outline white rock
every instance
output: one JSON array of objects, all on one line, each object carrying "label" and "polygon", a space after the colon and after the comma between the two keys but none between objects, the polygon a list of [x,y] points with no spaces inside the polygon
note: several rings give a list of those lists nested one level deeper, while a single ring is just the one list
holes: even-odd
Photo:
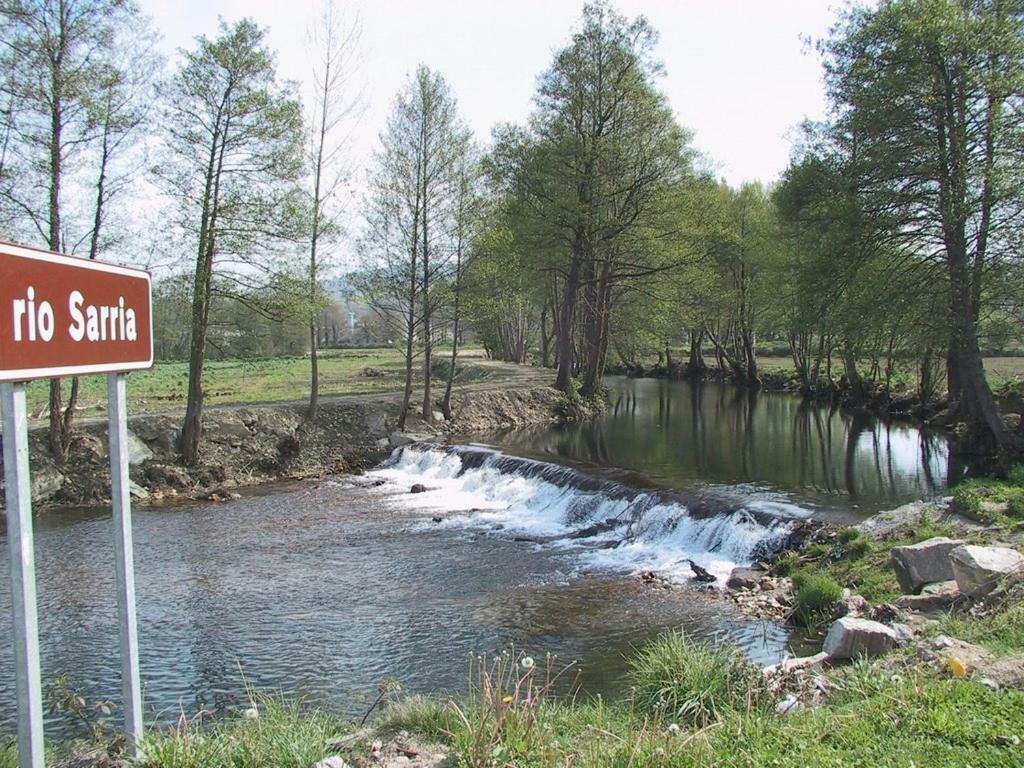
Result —
[{"label": "white rock", "polygon": [[134,466],[140,464],[153,457],[153,451],[136,435],[129,430],[128,435],[127,444],[129,465]]},{"label": "white rock", "polygon": [[905,594],[917,594],[923,586],[930,583],[947,581],[953,579],[953,574],[949,554],[953,549],[964,544],[964,541],[942,537],[935,537],[909,546],[896,547],[891,550],[892,564],[898,581]]},{"label": "white rock", "polygon": [[339,756],[332,756],[324,759],[315,764],[312,768],[350,768],[348,764]]},{"label": "white rock", "polygon": [[1024,570],[1024,555],[1013,549],[1002,547],[989,547],[969,545],[963,545],[952,550],[949,555],[954,575],[961,592],[974,597],[979,597],[987,594],[993,590],[1003,578],[1013,573]]},{"label": "white rock", "polygon": [[801,708],[801,703],[795,695],[790,694],[776,705],[776,713],[780,715],[786,715],[797,711]]},{"label": "white rock", "polygon": [[850,659],[883,655],[895,647],[900,639],[898,633],[886,625],[870,620],[852,617],[843,617],[834,622],[831,626],[824,642],[823,649],[832,659]]}]

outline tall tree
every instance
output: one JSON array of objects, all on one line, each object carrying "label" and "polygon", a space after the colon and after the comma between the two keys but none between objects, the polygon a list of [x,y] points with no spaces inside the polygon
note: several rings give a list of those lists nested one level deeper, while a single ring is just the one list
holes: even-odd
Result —
[{"label": "tall tree", "polygon": [[229,26],[222,21],[218,38],[198,37],[196,49],[186,52],[179,71],[166,86],[167,161],[155,170],[168,192],[180,205],[179,225],[194,238],[195,266],[192,290],[188,395],[181,441],[182,458],[189,465],[199,460],[203,401],[202,380],[215,267],[241,266],[241,272],[260,268],[260,259],[285,240],[295,242],[304,224],[296,221],[299,210],[296,184],[303,167],[303,129],[301,105],[292,95],[294,86],[277,82],[274,56],[265,46],[265,32],[248,18]]},{"label": "tall tree", "polygon": [[362,94],[352,92],[353,75],[357,65],[358,46],[361,29],[358,19],[348,23],[340,14],[331,0],[327,0],[311,35],[311,41],[317,57],[313,67],[314,96],[311,113],[309,150],[312,181],[311,214],[309,242],[308,297],[311,386],[307,417],[311,421],[316,417],[319,399],[318,344],[317,321],[322,309],[320,275],[323,259],[322,248],[337,231],[332,208],[346,177],[346,170],[343,166],[344,150],[339,134],[346,122],[357,116],[362,104]]},{"label": "tall tree", "polygon": [[1024,170],[1020,157],[1024,127],[1016,115],[1024,95],[1024,5],[1016,0],[894,0],[873,8],[853,7],[825,45],[829,92],[837,117],[837,129],[857,139],[856,177],[869,211],[889,219],[886,233],[892,245],[912,258],[930,258],[943,265],[947,292],[948,366],[949,391],[976,447],[981,449],[1006,448],[1013,439],[998,412],[984,373],[978,338],[978,322],[989,268],[1013,253],[1016,234],[1024,223]]},{"label": "tall tree", "polygon": [[[0,85],[4,109],[2,148],[0,155],[0,218],[13,236],[36,242],[54,251],[75,252],[85,244],[90,258],[95,258],[105,245],[104,225],[113,197],[126,186],[127,175],[115,179],[114,162],[133,149],[131,139],[144,119],[150,80],[160,60],[146,45],[152,35],[132,0],[5,0],[0,3],[0,65],[3,69]],[[70,442],[77,389],[73,383],[71,400],[65,408],[61,380],[50,382],[49,421],[49,446],[57,459],[64,459]],[[93,207],[72,202],[91,198]]]},{"label": "tall tree", "polygon": [[500,135],[492,164],[506,188],[536,220],[532,227],[544,263],[539,267],[556,275],[561,287],[555,324],[558,367],[556,386],[567,391],[575,371],[583,371],[583,391],[592,394],[599,388],[607,355],[610,316],[620,283],[638,279],[664,268],[665,243],[675,232],[671,191],[687,177],[690,167],[685,132],[677,125],[665,98],[654,86],[662,67],[652,56],[658,36],[643,17],[630,20],[614,12],[607,2],[597,2],[584,7],[582,25],[541,78],[529,131],[508,131]]},{"label": "tall tree", "polygon": [[411,402],[416,335],[422,339],[423,396],[421,414],[425,422],[433,421],[432,373],[433,317],[439,298],[434,279],[444,273],[453,256],[452,235],[457,231],[451,226],[459,197],[459,168],[469,145],[469,132],[458,115],[456,101],[443,77],[421,65],[397,96],[374,163],[366,212],[368,231],[363,242],[379,310],[388,315],[399,314],[404,318],[405,366],[405,395],[400,427]]}]

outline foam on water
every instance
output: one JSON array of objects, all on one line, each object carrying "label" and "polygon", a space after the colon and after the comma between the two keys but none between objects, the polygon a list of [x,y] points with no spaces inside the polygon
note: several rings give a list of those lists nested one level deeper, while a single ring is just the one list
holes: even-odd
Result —
[{"label": "foam on water", "polygon": [[[384,482],[379,489],[389,505],[399,509],[444,517],[442,526],[481,529],[500,535],[526,538],[542,546],[559,547],[571,553],[581,568],[628,574],[649,569],[679,581],[690,578],[689,558],[718,576],[721,583],[733,567],[749,563],[781,546],[804,511],[788,503],[757,501],[715,509],[702,502],[687,501],[676,495],[651,491],[641,491],[619,483],[595,479],[570,468],[478,448],[409,446],[396,449],[389,460],[368,475]],[[428,490],[415,494],[408,492],[413,484],[423,484]]]}]

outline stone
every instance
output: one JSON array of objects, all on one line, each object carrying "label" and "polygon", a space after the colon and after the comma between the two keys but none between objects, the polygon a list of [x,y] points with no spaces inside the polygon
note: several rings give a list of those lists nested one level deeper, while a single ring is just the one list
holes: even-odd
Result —
[{"label": "stone", "polygon": [[432,411],[432,421],[439,423],[446,421],[443,411]]},{"label": "stone", "polygon": [[142,500],[148,499],[150,495],[149,491],[134,481],[130,481],[129,486],[129,491],[132,498]]},{"label": "stone", "polygon": [[871,620],[852,617],[843,617],[834,622],[831,626],[824,642],[823,649],[831,658],[840,660],[879,656],[889,652],[898,644],[899,638],[896,632],[888,626]]},{"label": "stone", "polygon": [[425,492],[428,490],[425,485],[418,483],[411,486],[410,493],[416,494]]},{"label": "stone", "polygon": [[731,589],[752,589],[760,584],[761,579],[764,577],[765,573],[762,569],[751,567],[741,567],[733,568],[727,580],[726,586]]},{"label": "stone", "polygon": [[62,488],[66,479],[64,475],[55,468],[45,467],[32,467],[30,474],[30,492],[33,503],[39,503],[47,500]]},{"label": "stone", "polygon": [[414,433],[410,432],[393,432],[388,438],[391,446],[398,447],[431,440],[432,436],[427,434]]},{"label": "stone", "polygon": [[926,584],[921,590],[920,594],[902,596],[896,600],[895,604],[898,608],[911,611],[928,612],[945,611],[952,607],[961,596],[959,588],[955,580]]},{"label": "stone", "polygon": [[898,581],[904,594],[918,594],[925,584],[953,580],[952,566],[949,559],[949,553],[957,547],[963,545],[965,541],[943,537],[935,537],[909,546],[894,547],[891,551],[891,561]]},{"label": "stone", "polygon": [[787,675],[796,672],[805,670],[821,664],[828,659],[828,655],[824,651],[811,656],[786,659],[776,664],[765,667],[762,671],[766,679],[779,675]]},{"label": "stone", "polygon": [[838,619],[846,616],[857,617],[862,617],[869,616],[872,608],[869,602],[861,595],[852,594],[840,598],[836,603],[832,615],[832,619]]},{"label": "stone", "polygon": [[1012,574],[1024,571],[1024,555],[1017,551],[1006,547],[963,545],[952,550],[949,555],[954,576],[961,592],[972,597],[981,597],[992,591],[1002,579]]},{"label": "stone", "polygon": [[127,445],[129,466],[134,466],[138,465],[153,457],[153,452],[134,432],[130,431],[127,434]]},{"label": "stone", "polygon": [[798,698],[794,694],[790,694],[777,704],[775,710],[778,715],[785,715],[793,713],[797,711],[801,708],[801,704]]},{"label": "stone", "polygon": [[349,768],[349,764],[344,759],[339,756],[330,756],[316,763],[312,768]]}]

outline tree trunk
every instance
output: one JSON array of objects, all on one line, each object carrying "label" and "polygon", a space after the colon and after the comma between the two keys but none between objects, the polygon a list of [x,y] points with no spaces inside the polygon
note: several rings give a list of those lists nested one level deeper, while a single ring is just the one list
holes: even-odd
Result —
[{"label": "tree trunk", "polygon": [[563,294],[563,300],[560,308],[557,338],[558,367],[555,387],[562,391],[568,393],[571,387],[573,359],[573,330],[575,318],[575,308],[579,283],[579,270],[580,266],[578,254],[574,254],[566,279]]}]

